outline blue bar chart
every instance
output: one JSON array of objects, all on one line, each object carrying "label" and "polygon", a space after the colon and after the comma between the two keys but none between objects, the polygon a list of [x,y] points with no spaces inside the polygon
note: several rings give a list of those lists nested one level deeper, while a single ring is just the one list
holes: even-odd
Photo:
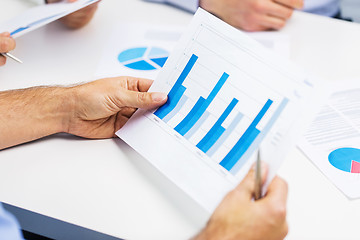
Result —
[{"label": "blue bar chart", "polygon": [[186,78],[192,69],[198,58],[197,56],[193,54],[184,69],[174,85],[168,95],[168,100],[164,105],[153,113],[161,119],[162,119],[174,109],[180,100],[180,99],[183,95],[186,89],[183,85],[183,83]]},{"label": "blue bar chart", "polygon": [[[288,100],[284,99],[268,122],[261,131],[258,126],[273,104],[273,100],[269,99],[259,109],[257,114],[237,141],[228,151],[223,158],[218,161],[220,165],[228,171],[235,175],[248,160],[252,154],[256,151],[260,144],[287,104]],[[239,112],[236,107],[239,103],[238,99],[234,97],[222,111],[215,122],[202,138],[195,144],[197,148],[211,158],[219,149],[235,130],[244,117],[244,113]],[[220,91],[231,75],[224,72],[209,93],[207,97],[199,96],[189,111],[174,128],[175,131],[184,137],[188,140],[201,128],[211,115],[208,109],[212,102],[217,98]],[[169,93],[167,103],[154,112],[155,115],[167,123],[179,113],[189,99],[186,93],[187,88],[184,86],[184,82],[199,59],[195,54],[192,54]],[[235,117],[230,122],[227,127],[222,126],[232,112]]]}]

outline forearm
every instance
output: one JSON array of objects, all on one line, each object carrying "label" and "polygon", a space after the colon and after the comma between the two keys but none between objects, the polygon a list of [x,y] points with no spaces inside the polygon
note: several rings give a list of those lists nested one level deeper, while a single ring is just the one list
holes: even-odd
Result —
[{"label": "forearm", "polygon": [[71,88],[53,87],[37,87],[26,89],[0,92],[0,149],[2,149],[41,138],[56,133],[66,131],[69,117],[69,113],[72,105]]}]

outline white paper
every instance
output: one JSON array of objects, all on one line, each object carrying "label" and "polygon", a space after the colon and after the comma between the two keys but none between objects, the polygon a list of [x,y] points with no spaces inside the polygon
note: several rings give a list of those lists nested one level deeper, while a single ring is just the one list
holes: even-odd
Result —
[{"label": "white paper", "polygon": [[12,37],[16,38],[27,33],[56,20],[89,5],[99,1],[100,0],[79,0],[75,2],[69,3],[64,1],[59,3],[47,4],[31,8],[20,15],[10,20],[0,24],[0,32],[11,32]]},{"label": "white paper", "polygon": [[[245,175],[254,161],[258,148],[261,144],[262,159],[270,166],[268,182],[273,178],[285,155],[301,132],[303,120],[316,105],[315,93],[316,83],[312,76],[266,49],[247,35],[225,23],[200,8],[186,33],[182,37],[159,74],[150,91],[170,92],[168,103],[176,102],[170,89],[177,89],[177,93],[184,91],[179,101],[170,113],[161,116],[160,112],[167,108],[165,105],[154,113],[141,110],[136,112],[130,121],[116,134],[152,163],[158,169],[208,211],[212,212],[227,192],[235,187]],[[196,106],[201,106],[202,112],[188,113]],[[183,124],[190,117],[194,125]],[[234,100],[235,104],[231,111],[226,111]],[[205,141],[207,135],[212,141]],[[183,83],[179,83],[181,79],[185,79]],[[217,133],[207,134],[213,132],[215,128]],[[224,118],[225,111],[229,114]],[[263,111],[264,116],[259,117]],[[183,73],[190,71],[188,75]],[[243,142],[245,135],[247,140]]]},{"label": "white paper", "polygon": [[343,81],[335,83],[331,86],[333,90],[327,102],[321,109],[321,110],[298,145],[304,153],[324,174],[338,188],[349,198],[360,198],[360,170],[357,163],[360,163],[360,79],[355,80]]},{"label": "white paper", "polygon": [[[163,65],[159,65],[151,61],[151,57],[149,54],[152,48],[156,48],[165,51],[156,57],[168,57],[170,53],[186,28],[172,25],[160,25],[140,23],[121,23],[115,27],[106,44],[95,75],[99,78],[107,77],[130,76],[154,79],[156,78]],[[260,32],[258,33],[246,33],[250,36],[268,48],[288,58],[290,50],[289,39],[288,35],[275,32]],[[119,57],[124,51],[134,49],[146,48],[145,52],[139,56],[134,57],[126,61],[120,61]],[[138,69],[126,65],[136,62],[144,60],[149,63],[149,68],[142,69]]]},{"label": "white paper", "polygon": [[[123,23],[116,26],[113,32],[109,37],[96,73],[96,78],[107,77],[130,76],[155,79],[159,71],[163,65],[152,61],[151,58],[167,58],[175,45],[180,38],[185,28],[171,25],[136,24]],[[143,52],[136,56],[129,56],[129,59],[121,60],[121,54],[129,50],[142,51],[141,49],[147,49]],[[150,65],[144,65],[144,69],[138,69],[137,68],[128,64],[139,62],[140,61],[145,61]],[[152,49],[156,49],[160,52],[150,55]]]}]

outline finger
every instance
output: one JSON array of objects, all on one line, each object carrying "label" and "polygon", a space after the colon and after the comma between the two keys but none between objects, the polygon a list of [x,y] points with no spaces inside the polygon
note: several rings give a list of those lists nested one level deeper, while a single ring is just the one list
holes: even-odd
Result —
[{"label": "finger", "polygon": [[274,203],[282,205],[286,205],[287,198],[288,192],[288,186],[286,182],[281,178],[276,176],[272,181],[269,186],[267,191],[266,196],[264,199],[266,201],[270,201]]},{"label": "finger", "polygon": [[80,28],[84,26],[91,21],[97,9],[98,3],[95,3],[73,13],[62,18],[61,21],[68,27],[74,29]]},{"label": "finger", "polygon": [[274,2],[282,4],[285,6],[292,8],[298,9],[302,9],[304,5],[304,1],[302,0],[274,0]]},{"label": "finger", "polygon": [[4,33],[0,33],[0,36],[5,37],[10,37],[11,36],[9,32],[2,32]]},{"label": "finger", "polygon": [[130,118],[134,113],[136,110],[136,108],[126,107],[122,109],[121,109],[119,113],[120,114],[126,117],[126,118]]},{"label": "finger", "polygon": [[127,77],[126,78],[127,82],[128,90],[144,92],[147,92],[152,84],[153,82],[153,80],[143,78]]},{"label": "finger", "polygon": [[[253,165],[246,176],[245,177],[242,181],[236,188],[236,190],[241,192],[246,198],[250,199],[253,197],[255,190],[255,167],[256,165],[254,163]],[[261,162],[261,170],[262,184],[264,184],[266,180],[268,171],[268,165],[263,162]]]},{"label": "finger", "polygon": [[0,55],[0,66],[2,66],[6,64],[6,58],[4,56]]},{"label": "finger", "polygon": [[271,14],[268,14],[275,17],[281,18],[285,20],[290,18],[293,12],[293,8],[290,8],[281,4],[279,4],[272,2],[266,2],[268,3],[266,6],[267,12]]},{"label": "finger", "polygon": [[0,37],[0,53],[6,53],[14,49],[16,46],[15,40],[9,37]]},{"label": "finger", "polygon": [[124,90],[120,92],[121,95],[119,99],[120,99],[123,106],[128,107],[139,108],[148,109],[152,109],[158,107],[162,105],[166,102],[168,96],[164,93],[155,92],[151,93],[145,92],[139,92],[127,90]]},{"label": "finger", "polygon": [[263,18],[262,22],[261,20],[261,25],[268,29],[271,29],[278,30],[284,27],[286,23],[286,21],[284,19],[272,16],[266,15],[264,15]]}]

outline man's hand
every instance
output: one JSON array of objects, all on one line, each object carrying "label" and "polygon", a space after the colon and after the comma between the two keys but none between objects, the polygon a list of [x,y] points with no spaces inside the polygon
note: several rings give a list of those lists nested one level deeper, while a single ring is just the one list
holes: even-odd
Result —
[{"label": "man's hand", "polygon": [[[254,201],[252,199],[254,193],[255,179],[255,172],[252,168],[248,174],[238,186],[226,196],[217,208],[210,219],[206,227],[194,240],[272,240],[281,240],[287,235],[288,227],[286,220],[287,183],[279,177],[275,177],[268,189],[266,196],[260,200]],[[262,170],[263,176],[263,181],[265,181],[267,169],[266,168]]]},{"label": "man's hand", "polygon": [[[11,39],[10,33],[6,32],[0,34],[0,53],[6,53],[14,49],[15,49],[16,45],[15,41],[12,37]],[[1,66],[5,65],[6,61],[6,57],[0,55],[0,66]]]},{"label": "man's hand", "polygon": [[166,102],[167,98],[166,94],[162,93],[149,93],[147,92],[152,83],[151,80],[128,77],[112,78],[104,79],[72,87],[37,87],[26,89],[0,92],[0,149],[16,145],[38,139],[42,137],[57,133],[64,132],[87,138],[109,138],[114,136],[115,132],[122,127],[137,108],[152,109],[160,106]]},{"label": "man's hand", "polygon": [[260,31],[273,29],[276,30],[281,29],[292,14],[294,9],[299,9],[303,7],[303,0],[200,0],[200,6],[206,10],[214,14],[235,27],[248,31]]},{"label": "man's hand", "polygon": [[114,136],[115,132],[121,128],[138,108],[149,109],[153,109],[162,105],[166,102],[167,98],[166,94],[162,93],[146,93],[153,82],[152,80],[128,77],[120,77],[118,78],[109,78],[96,81],[86,84],[74,87],[72,90],[73,106],[69,116],[68,125],[66,132],[75,135],[88,138],[109,138]]},{"label": "man's hand", "polygon": [[[63,22],[67,27],[75,29],[80,28],[84,26],[88,23],[90,22],[96,11],[99,2],[97,2],[77,11],[62,18],[61,17],[61,22]],[[53,3],[58,2],[61,0],[47,0],[47,3]],[[76,0],[68,0],[68,2],[74,2],[78,0]]]}]

